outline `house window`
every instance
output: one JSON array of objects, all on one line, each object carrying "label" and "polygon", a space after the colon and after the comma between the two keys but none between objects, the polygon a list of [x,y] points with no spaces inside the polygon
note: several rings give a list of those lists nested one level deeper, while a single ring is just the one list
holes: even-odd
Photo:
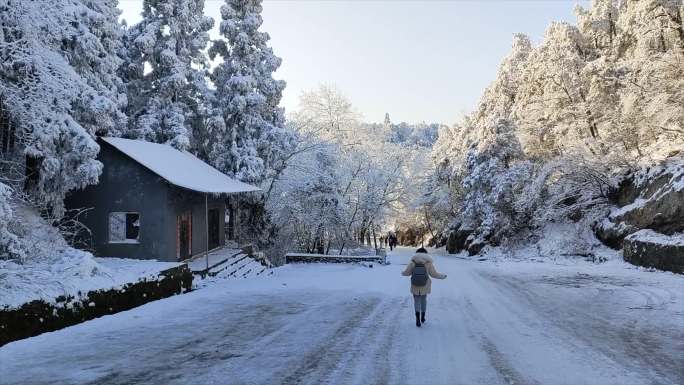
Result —
[{"label": "house window", "polygon": [[140,214],[133,212],[114,212],[109,214],[109,243],[139,243],[140,221]]}]

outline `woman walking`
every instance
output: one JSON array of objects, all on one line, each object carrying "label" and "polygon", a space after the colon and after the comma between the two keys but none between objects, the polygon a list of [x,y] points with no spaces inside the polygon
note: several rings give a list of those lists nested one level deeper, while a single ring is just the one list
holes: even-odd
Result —
[{"label": "woman walking", "polygon": [[428,255],[427,250],[421,247],[417,250],[415,255],[412,257],[410,262],[402,273],[403,276],[411,276],[411,292],[414,298],[414,304],[416,320],[416,326],[420,327],[422,323],[426,323],[425,312],[426,314],[427,294],[431,293],[431,277],[438,279],[444,279],[448,276],[436,271],[432,258]]}]

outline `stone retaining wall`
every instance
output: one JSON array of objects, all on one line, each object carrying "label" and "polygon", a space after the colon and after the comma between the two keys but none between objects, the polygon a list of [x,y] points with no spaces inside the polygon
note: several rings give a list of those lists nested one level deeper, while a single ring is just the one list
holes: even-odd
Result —
[{"label": "stone retaining wall", "polygon": [[626,237],[623,243],[623,252],[624,260],[635,265],[650,267],[682,274],[684,274],[684,246],[679,245],[658,243],[640,239],[637,237]]},{"label": "stone retaining wall", "polygon": [[27,303],[16,309],[0,309],[0,346],[13,341],[38,335],[47,332],[57,330],[105,315],[112,314],[139,306],[152,301],[183,293],[191,290],[193,277],[187,265],[181,265],[161,272],[156,279],[144,279],[135,283],[127,284],[121,288],[105,290],[90,291],[85,297],[77,299],[70,297],[58,297],[54,304],[39,300]]}]

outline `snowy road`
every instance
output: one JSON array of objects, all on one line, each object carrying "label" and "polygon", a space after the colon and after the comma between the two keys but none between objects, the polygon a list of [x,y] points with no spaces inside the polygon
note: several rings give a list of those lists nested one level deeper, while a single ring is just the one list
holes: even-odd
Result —
[{"label": "snowy road", "polygon": [[398,275],[410,256],[406,248],[391,255],[392,266],[370,268],[354,265],[299,265],[280,268],[274,277],[228,282],[58,331],[0,347],[0,384],[16,384],[448,384],[684,384],[684,278],[667,273],[639,271],[620,262],[592,265],[583,263],[566,265],[528,262],[479,262],[453,257],[434,257],[438,270],[449,275],[446,280],[433,282],[433,294],[428,299],[428,322],[423,328],[415,328],[407,279]]}]

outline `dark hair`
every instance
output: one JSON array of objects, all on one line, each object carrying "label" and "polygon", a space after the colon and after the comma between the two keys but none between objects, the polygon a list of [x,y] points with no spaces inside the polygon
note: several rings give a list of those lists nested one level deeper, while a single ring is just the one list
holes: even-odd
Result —
[{"label": "dark hair", "polygon": [[416,252],[417,253],[423,253],[427,254],[429,252],[424,248],[423,247],[419,248]]}]

